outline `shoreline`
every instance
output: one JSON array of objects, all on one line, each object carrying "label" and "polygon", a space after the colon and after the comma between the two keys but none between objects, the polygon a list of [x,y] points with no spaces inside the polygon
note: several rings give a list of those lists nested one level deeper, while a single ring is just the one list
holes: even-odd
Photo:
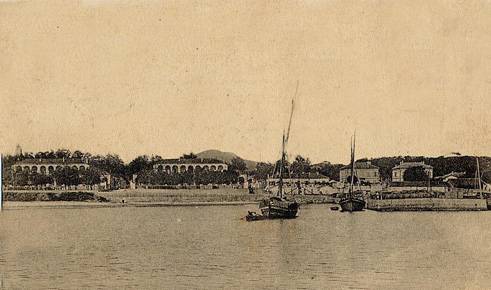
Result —
[{"label": "shoreline", "polygon": [[174,203],[164,202],[131,202],[127,203],[105,202],[82,202],[60,201],[5,201],[3,210],[16,209],[39,208],[111,208],[134,207],[160,207],[183,206],[189,207],[190,206],[217,206],[240,205],[254,204],[258,202],[178,202]]},{"label": "shoreline", "polygon": [[[48,192],[33,191],[31,192],[8,192],[9,199],[4,201],[4,209],[10,209],[43,208],[100,208],[123,207],[158,207],[181,206],[221,206],[257,204],[260,200],[271,197],[263,191],[260,191],[255,194],[249,194],[247,189],[240,189],[220,188],[222,189],[178,190],[152,190],[142,189],[130,190],[130,189],[106,192]],[[296,195],[289,197],[294,199],[301,204],[329,204],[334,202],[333,198],[327,195]]]},{"label": "shoreline", "polygon": [[[231,202],[169,202],[132,202],[128,203],[104,202],[81,202],[59,201],[29,201],[25,202],[21,201],[8,201],[4,203],[4,210],[9,210],[28,209],[32,208],[37,209],[70,209],[93,208],[117,208],[132,207],[136,208],[149,207],[195,207],[218,206],[234,206],[253,205],[259,203],[255,201]],[[302,206],[314,204],[335,204],[330,202],[324,203],[312,203],[302,204]]]}]

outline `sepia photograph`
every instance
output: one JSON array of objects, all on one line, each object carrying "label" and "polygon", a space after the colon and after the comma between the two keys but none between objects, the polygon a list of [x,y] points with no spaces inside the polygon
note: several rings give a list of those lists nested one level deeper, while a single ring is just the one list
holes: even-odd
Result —
[{"label": "sepia photograph", "polygon": [[491,289],[491,138],[491,0],[234,0],[0,0],[0,289]]}]

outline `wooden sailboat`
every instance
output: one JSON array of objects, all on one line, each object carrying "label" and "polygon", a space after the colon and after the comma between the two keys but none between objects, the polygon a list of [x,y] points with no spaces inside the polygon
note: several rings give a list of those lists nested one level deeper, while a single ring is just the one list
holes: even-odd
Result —
[{"label": "wooden sailboat", "polygon": [[355,162],[355,137],[354,135],[351,144],[351,167],[350,182],[349,191],[346,197],[343,198],[339,201],[342,211],[352,212],[355,211],[362,211],[365,206],[365,202],[362,198],[355,196],[353,189],[354,185]]},{"label": "wooden sailboat", "polygon": [[[267,219],[289,219],[297,217],[299,205],[295,200],[289,200],[284,196],[283,179],[284,172],[283,171],[286,160],[286,147],[289,137],[294,107],[294,100],[292,100],[292,106],[288,128],[287,134],[283,133],[282,142],[282,151],[279,172],[279,189],[277,195],[260,201],[259,205],[262,215],[258,215],[254,212],[249,212],[249,215],[245,219],[249,221]],[[297,88],[298,90],[298,83]]]},{"label": "wooden sailboat", "polygon": [[283,186],[283,169],[285,162],[286,157],[285,148],[287,139],[283,133],[282,156],[280,164],[279,175],[279,188],[278,195],[270,198],[262,200],[259,205],[262,215],[266,218],[272,219],[279,218],[295,218],[299,209],[299,205],[296,201],[292,201],[288,200],[284,197]]}]

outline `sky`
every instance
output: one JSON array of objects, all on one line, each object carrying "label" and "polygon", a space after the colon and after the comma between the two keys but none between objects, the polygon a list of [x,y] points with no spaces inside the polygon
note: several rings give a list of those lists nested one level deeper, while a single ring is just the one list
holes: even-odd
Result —
[{"label": "sky", "polygon": [[300,154],[318,162],[326,160],[345,163],[349,161],[350,139],[356,129],[358,158],[403,155],[439,156],[452,152],[491,156],[491,1],[315,1],[89,1],[0,1],[0,152],[13,153],[18,143],[26,151],[42,151],[59,148],[78,149],[96,154],[116,153],[126,161],[143,154],[155,154],[171,158],[185,153],[213,149],[233,152],[244,158],[259,161],[271,161],[280,157],[282,131],[287,127],[291,100],[299,83],[288,149],[290,156]]}]

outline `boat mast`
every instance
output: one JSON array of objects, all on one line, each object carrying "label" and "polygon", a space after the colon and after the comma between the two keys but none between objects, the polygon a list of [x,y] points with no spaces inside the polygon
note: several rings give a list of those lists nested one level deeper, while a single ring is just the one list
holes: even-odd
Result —
[{"label": "boat mast", "polygon": [[352,198],[353,192],[354,179],[355,163],[355,143],[356,133],[355,133],[352,139],[351,144],[351,169],[350,182],[349,193],[349,197]]},{"label": "boat mast", "polygon": [[478,183],[479,195],[481,199],[483,198],[482,191],[481,177],[480,172],[479,160],[477,156],[476,158],[477,166],[477,173]]},{"label": "boat mast", "polygon": [[2,160],[3,162],[3,157],[1,153],[0,155],[0,211],[4,210],[3,209],[3,186],[2,181],[3,175],[2,177],[3,171],[3,165]]},{"label": "boat mast", "polygon": [[299,83],[297,80],[297,84],[294,96],[292,99],[290,116],[286,135],[285,137],[285,133],[283,130],[282,143],[282,149],[280,166],[279,173],[280,174],[279,179],[279,192],[278,194],[281,199],[283,198],[283,172],[286,156],[286,145],[289,139],[292,120],[294,108],[294,98],[297,96]]},{"label": "boat mast", "polygon": [[282,153],[280,165],[279,174],[279,193],[278,193],[281,200],[283,197],[283,171],[285,159],[285,135],[283,132],[282,143]]}]

